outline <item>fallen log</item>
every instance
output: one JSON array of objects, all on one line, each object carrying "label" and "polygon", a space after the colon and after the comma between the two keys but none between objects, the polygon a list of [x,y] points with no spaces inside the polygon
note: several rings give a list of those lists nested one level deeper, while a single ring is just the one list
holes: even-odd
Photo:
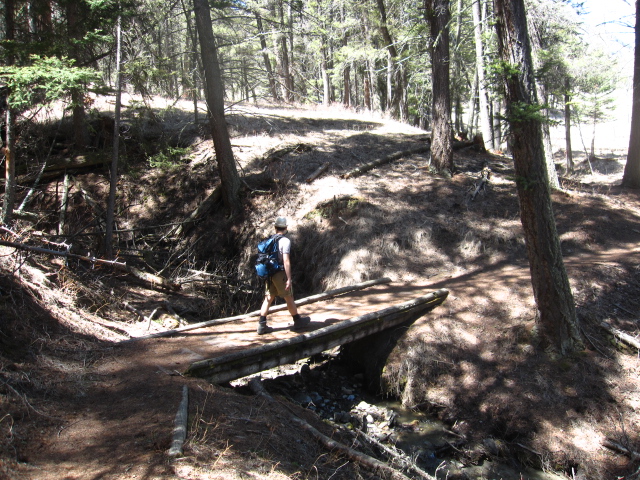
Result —
[{"label": "fallen log", "polygon": [[342,178],[346,179],[358,176],[379,166],[414,154],[425,153],[430,151],[430,144],[426,144],[412,149],[396,152],[392,154],[375,160],[352,170],[342,175]]},{"label": "fallen log", "polygon": [[102,265],[109,266],[117,270],[126,272],[138,279],[155,287],[160,287],[172,290],[178,290],[182,287],[166,278],[145,272],[134,267],[121,262],[74,254],[67,251],[59,251],[47,249],[40,247],[32,246],[19,243],[0,240],[0,245],[41,254],[54,255],[83,261],[98,265]]},{"label": "fallen log", "polygon": [[636,348],[640,350],[640,341],[628,334],[612,326],[606,322],[601,322],[600,327],[607,331],[626,344]]},{"label": "fallen log", "polygon": [[[308,433],[316,440],[325,447],[331,450],[337,450],[351,460],[360,464],[375,472],[383,473],[395,480],[411,480],[407,476],[383,462],[363,453],[357,451],[323,434],[307,422],[292,414],[289,414],[289,421]],[[256,377],[249,382],[249,386],[254,393],[260,396],[272,404],[278,403],[266,390],[262,384],[260,378]],[[430,479],[433,477],[425,477]]]},{"label": "fallen log", "polygon": [[[153,338],[165,337],[193,330],[215,325],[223,324],[245,319],[260,315],[260,309],[249,313],[236,316],[210,320],[174,329],[139,337],[135,337],[127,340],[124,343]],[[363,289],[372,286],[391,282],[391,278],[383,277],[384,278],[364,282],[350,286],[342,287],[295,301],[296,306],[301,306],[327,299],[339,295]],[[268,313],[273,313],[285,310],[287,307],[285,303],[271,308]]]},{"label": "fallen log", "polygon": [[23,175],[19,175],[16,179],[16,184],[23,184],[31,182],[41,182],[51,180],[60,177],[65,171],[77,173],[85,169],[89,169],[99,167],[103,167],[108,160],[104,157],[97,154],[93,154],[88,156],[81,155],[73,158],[67,158],[54,164],[48,164],[45,168],[40,171]]},{"label": "fallen log", "polygon": [[311,151],[314,145],[302,143],[295,143],[297,144],[288,145],[279,148],[275,148],[267,152],[265,156],[265,162],[270,162],[283,159],[282,158],[286,155],[290,153],[299,153]]},{"label": "fallen log", "polygon": [[330,165],[329,161],[324,163],[324,164],[320,166],[317,170],[308,177],[306,178],[305,182],[307,183],[311,183],[326,171],[327,171]]}]

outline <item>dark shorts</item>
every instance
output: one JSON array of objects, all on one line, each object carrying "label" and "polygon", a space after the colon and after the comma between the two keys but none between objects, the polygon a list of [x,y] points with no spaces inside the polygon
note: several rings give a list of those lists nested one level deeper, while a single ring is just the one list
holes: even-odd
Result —
[{"label": "dark shorts", "polygon": [[286,275],[284,271],[279,271],[266,281],[265,294],[269,294],[273,297],[279,296],[280,297],[287,297],[293,295],[292,288],[288,290],[286,288]]}]

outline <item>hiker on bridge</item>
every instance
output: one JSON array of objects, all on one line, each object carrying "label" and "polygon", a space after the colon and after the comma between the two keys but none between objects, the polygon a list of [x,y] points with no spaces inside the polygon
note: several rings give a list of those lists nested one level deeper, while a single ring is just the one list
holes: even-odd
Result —
[{"label": "hiker on bridge", "polygon": [[275,235],[281,235],[278,240],[278,248],[279,264],[283,265],[283,269],[268,277],[266,281],[265,292],[265,297],[261,308],[257,333],[261,335],[272,332],[273,328],[267,325],[267,317],[269,309],[276,296],[282,297],[285,301],[289,312],[292,315],[294,324],[291,330],[297,330],[306,326],[311,322],[308,316],[302,317],[298,312],[294,300],[292,282],[290,252],[291,254],[291,240],[284,236],[287,231],[287,218],[279,217],[274,221]]}]

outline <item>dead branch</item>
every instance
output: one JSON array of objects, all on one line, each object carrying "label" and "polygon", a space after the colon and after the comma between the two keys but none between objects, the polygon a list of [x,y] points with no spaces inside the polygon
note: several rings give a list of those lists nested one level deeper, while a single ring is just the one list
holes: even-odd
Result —
[{"label": "dead branch", "polygon": [[[184,332],[201,328],[242,320],[259,315],[261,311],[257,310],[246,314],[218,319],[214,319],[170,330],[159,332],[144,336],[132,338],[123,342],[125,343],[153,338],[165,337]],[[389,278],[385,277],[380,279],[364,282],[351,286],[343,287],[295,301],[296,306],[301,306],[330,298],[341,294],[363,289],[370,286],[387,283],[391,281]],[[287,309],[286,303],[285,304],[273,307],[269,310],[269,314]]]},{"label": "dead branch", "polygon": [[60,210],[58,232],[61,233],[64,231],[67,210],[68,204],[69,186],[71,177],[67,172],[64,177],[63,188],[63,192],[60,206]]},{"label": "dead branch", "polygon": [[[290,413],[289,421],[304,430],[325,447],[331,450],[337,450],[346,456],[351,460],[360,464],[374,471],[383,473],[395,480],[409,480],[408,477],[383,462],[372,457],[357,451],[341,443],[326,436],[312,426],[307,422]],[[272,404],[278,403],[265,389],[259,377],[255,377],[249,382],[249,386],[254,393],[260,396]]]},{"label": "dead branch", "polygon": [[114,260],[108,260],[80,255],[70,253],[66,251],[58,251],[12,242],[4,241],[0,240],[0,245],[37,253],[60,256],[83,261],[98,265],[102,265],[109,266],[117,270],[126,272],[138,279],[155,287],[159,287],[172,290],[180,290],[180,285],[162,277],[142,271],[136,268]]},{"label": "dead branch", "polygon": [[613,327],[606,322],[601,322],[600,326],[607,331],[623,342],[640,350],[640,341],[628,334],[620,330]]},{"label": "dead branch", "polygon": [[636,460],[640,459],[640,453],[634,451],[613,440],[607,438],[603,440],[603,446],[612,450],[618,453],[620,453],[632,459],[632,460]]},{"label": "dead branch", "polygon": [[220,200],[222,195],[222,190],[221,185],[218,185],[208,197],[201,203],[198,206],[187,218],[174,229],[173,229],[164,237],[171,235],[180,235],[185,233],[192,226],[195,221],[212,208],[214,204]]},{"label": "dead branch", "polygon": [[182,399],[175,417],[175,425],[173,433],[173,438],[171,447],[168,452],[168,457],[174,457],[182,455],[183,445],[186,438],[188,413],[188,387],[184,384],[183,389]]},{"label": "dead branch", "polygon": [[[631,315],[636,315],[636,313],[632,312],[618,304],[614,304],[616,307],[622,310]],[[599,263],[597,264],[609,265],[611,265],[607,263]],[[636,233],[639,233],[638,231],[636,229]]]},{"label": "dead branch", "polygon": [[123,305],[125,309],[139,316],[141,320],[147,322],[147,330],[150,330],[151,322],[158,310],[158,308],[154,309],[149,316],[145,316],[142,312],[131,305],[125,301]]},{"label": "dead branch", "polygon": [[173,318],[177,321],[179,325],[186,325],[187,322],[180,316],[178,315],[170,303],[166,300],[165,299],[164,304],[164,305],[166,309]]},{"label": "dead branch", "polygon": [[134,313],[140,317],[140,319],[145,319],[145,315],[139,310],[134,307],[127,302],[126,301],[122,303],[125,309],[133,313]]},{"label": "dead branch", "polygon": [[330,164],[329,162],[325,162],[324,164],[320,166],[317,170],[308,177],[306,178],[305,182],[307,183],[311,183],[326,171],[328,170]]},{"label": "dead branch", "polygon": [[476,187],[473,193],[471,194],[470,199],[473,201],[480,191],[484,189],[488,183],[491,175],[491,170],[486,166],[482,169],[479,181],[475,186]]},{"label": "dead branch", "polygon": [[414,154],[425,153],[430,151],[430,144],[426,144],[412,149],[396,152],[392,154],[375,160],[352,170],[342,175],[342,178],[346,179],[358,176],[379,166]]},{"label": "dead branch", "polygon": [[421,477],[430,480],[435,480],[435,478],[419,467],[416,464],[409,456],[397,448],[384,445],[383,443],[361,430],[356,428],[355,431],[357,435],[363,437],[368,442],[383,451],[386,455],[394,460],[401,468],[413,471]]}]

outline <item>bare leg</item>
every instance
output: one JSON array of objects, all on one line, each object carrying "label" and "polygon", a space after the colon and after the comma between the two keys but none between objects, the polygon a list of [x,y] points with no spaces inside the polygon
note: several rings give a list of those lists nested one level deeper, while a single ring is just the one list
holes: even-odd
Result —
[{"label": "bare leg", "polygon": [[292,295],[291,295],[284,297],[285,302],[286,302],[289,313],[293,316],[297,315],[298,313],[296,304]]},{"label": "bare leg", "polygon": [[268,313],[270,306],[274,299],[270,294],[266,294],[262,306],[261,305],[260,315],[266,317]]}]

